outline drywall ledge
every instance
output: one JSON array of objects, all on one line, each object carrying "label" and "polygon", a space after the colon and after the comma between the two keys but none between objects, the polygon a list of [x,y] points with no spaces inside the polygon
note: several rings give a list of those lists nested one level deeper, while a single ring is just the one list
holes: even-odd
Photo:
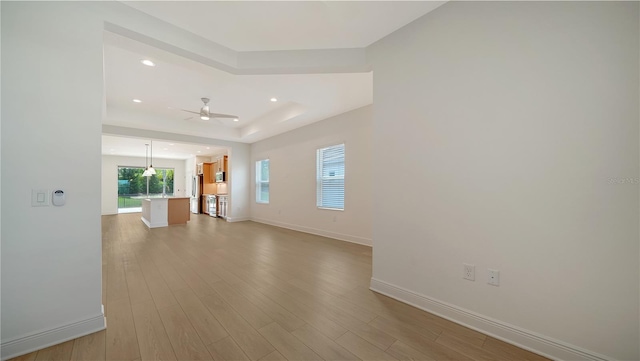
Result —
[{"label": "drywall ledge", "polygon": [[370,290],[377,292],[436,315],[519,347],[555,360],[583,360],[604,361],[610,359],[605,356],[518,327],[458,307],[393,285],[377,279],[371,278]]},{"label": "drywall ledge", "polygon": [[83,336],[106,329],[106,320],[104,316],[104,311],[96,316],[52,329],[39,332],[5,342],[0,347],[2,351],[1,360],[6,360],[57,344]]},{"label": "drywall ledge", "polygon": [[338,233],[292,224],[281,222],[273,221],[257,218],[251,218],[252,221],[284,228],[302,232],[321,236],[326,237],[370,247],[371,247],[372,241],[373,240],[362,237],[357,236]]}]

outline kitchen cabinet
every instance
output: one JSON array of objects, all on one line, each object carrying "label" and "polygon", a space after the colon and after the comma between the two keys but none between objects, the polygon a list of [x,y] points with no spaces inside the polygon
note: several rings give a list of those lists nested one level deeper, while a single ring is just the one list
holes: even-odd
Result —
[{"label": "kitchen cabinet", "polygon": [[228,156],[224,155],[222,158],[219,162],[220,171],[224,172],[228,172]]},{"label": "kitchen cabinet", "polygon": [[215,173],[218,172],[218,162],[213,162],[212,164],[211,171],[212,177],[214,180],[215,182]]},{"label": "kitchen cabinet", "polygon": [[206,163],[201,163],[197,164],[196,171],[198,175],[202,175],[203,177],[203,182],[206,183],[214,183],[215,181],[215,174],[217,166],[216,167],[214,163],[204,162]]},{"label": "kitchen cabinet", "polygon": [[218,216],[226,220],[227,216],[228,200],[228,196],[226,195],[220,195],[217,197],[218,201]]},{"label": "kitchen cabinet", "polygon": [[214,173],[217,172],[227,172],[228,164],[228,156],[225,155],[217,159],[214,165],[215,170]]},{"label": "kitchen cabinet", "polygon": [[215,183],[215,175],[214,173],[212,178],[212,175],[213,163],[202,163],[202,167],[203,183]]},{"label": "kitchen cabinet", "polygon": [[165,197],[159,198],[152,197],[142,200],[142,222],[150,228],[163,227],[174,224],[185,224],[190,220],[189,205],[190,198],[186,197]]},{"label": "kitchen cabinet", "polygon": [[179,224],[186,224],[190,219],[189,204],[190,206],[190,198],[184,197],[177,197],[173,198],[168,198],[168,225]]},{"label": "kitchen cabinet", "polygon": [[201,198],[201,205],[202,213],[207,214],[209,214],[206,200],[206,196],[204,195],[202,195]]}]

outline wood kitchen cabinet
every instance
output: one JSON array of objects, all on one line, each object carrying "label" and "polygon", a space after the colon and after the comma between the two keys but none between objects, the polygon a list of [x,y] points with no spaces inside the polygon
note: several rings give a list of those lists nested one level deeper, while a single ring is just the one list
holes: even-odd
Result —
[{"label": "wood kitchen cabinet", "polygon": [[213,163],[214,173],[219,172],[227,172],[228,164],[228,155],[227,157],[226,155],[219,158]]},{"label": "wood kitchen cabinet", "polygon": [[213,162],[212,165],[211,169],[212,177],[214,180],[215,182],[215,173],[218,172],[218,162]]},{"label": "wood kitchen cabinet", "polygon": [[206,197],[207,196],[203,195],[201,197],[201,205],[202,213],[205,214],[209,214],[208,209],[206,205]]},{"label": "wood kitchen cabinet", "polygon": [[226,155],[219,159],[217,163],[219,172],[228,172],[228,156]]},{"label": "wood kitchen cabinet", "polygon": [[213,163],[202,163],[202,167],[203,183],[215,183],[215,175],[214,173],[212,178],[212,175]]},{"label": "wood kitchen cabinet", "polygon": [[220,172],[224,172],[227,173],[226,176],[228,178],[227,168],[228,166],[228,156],[224,156],[219,158],[217,161],[212,163],[211,172],[211,176],[214,183],[216,180],[216,173]]},{"label": "wood kitchen cabinet", "polygon": [[203,177],[203,182],[206,183],[214,183],[215,181],[215,177],[216,167],[215,163],[205,162],[206,163],[201,163],[197,164],[196,171],[198,175],[202,175]]}]

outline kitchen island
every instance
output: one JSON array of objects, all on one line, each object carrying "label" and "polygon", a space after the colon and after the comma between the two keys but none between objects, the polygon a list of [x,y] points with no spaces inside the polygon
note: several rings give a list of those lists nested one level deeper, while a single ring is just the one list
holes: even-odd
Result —
[{"label": "kitchen island", "polygon": [[189,197],[159,197],[155,198],[151,197],[142,199],[142,215],[141,220],[150,228],[165,227],[169,225],[180,224],[185,224],[190,220]]}]

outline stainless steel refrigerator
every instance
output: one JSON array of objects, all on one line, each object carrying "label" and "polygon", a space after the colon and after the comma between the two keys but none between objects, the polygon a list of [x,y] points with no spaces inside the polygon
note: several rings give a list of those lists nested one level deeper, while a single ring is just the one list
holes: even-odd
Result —
[{"label": "stainless steel refrigerator", "polygon": [[192,179],[192,189],[190,202],[190,206],[191,212],[197,214],[199,213],[200,193],[199,177],[197,176],[193,176]]}]

